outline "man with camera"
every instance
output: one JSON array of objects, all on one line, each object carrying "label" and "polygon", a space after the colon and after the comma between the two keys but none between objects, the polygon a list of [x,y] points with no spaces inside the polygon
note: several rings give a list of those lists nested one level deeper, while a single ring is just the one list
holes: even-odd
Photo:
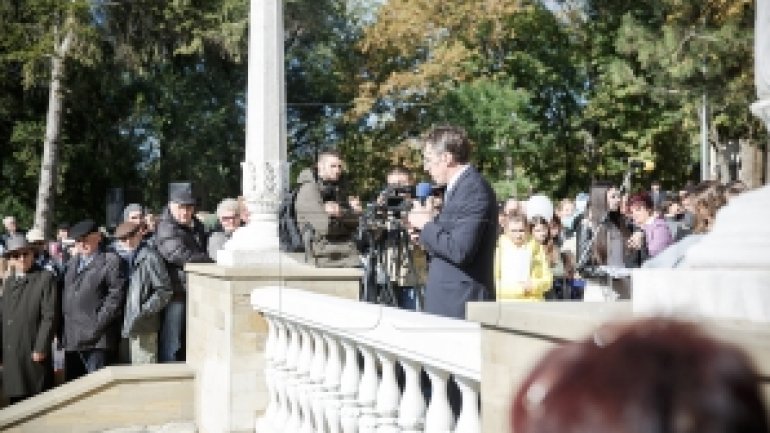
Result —
[{"label": "man with camera", "polygon": [[427,265],[424,252],[410,241],[405,216],[415,197],[415,185],[411,174],[404,166],[396,166],[388,172],[386,188],[380,193],[375,204],[368,207],[361,224],[363,249],[365,253],[365,266],[366,270],[364,299],[368,301],[396,305],[401,308],[413,310],[421,309],[421,288],[424,284]]},{"label": "man with camera", "polygon": [[299,189],[297,193],[295,207],[298,225],[303,234],[309,254],[314,260],[317,267],[358,267],[361,263],[353,238],[358,224],[358,219],[361,209],[351,207],[343,180],[343,161],[336,151],[323,151],[318,158],[317,169],[305,169],[298,176]]}]

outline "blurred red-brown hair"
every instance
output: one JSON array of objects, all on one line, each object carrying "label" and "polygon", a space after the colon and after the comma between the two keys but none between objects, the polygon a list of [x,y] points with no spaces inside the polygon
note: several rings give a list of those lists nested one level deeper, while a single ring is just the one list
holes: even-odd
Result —
[{"label": "blurred red-brown hair", "polygon": [[524,381],[515,398],[512,409],[512,428],[516,433],[768,433],[767,413],[761,397],[758,375],[747,357],[739,349],[706,336],[696,325],[664,319],[648,319],[628,325],[606,326],[596,332],[591,339],[558,347],[547,354]]}]

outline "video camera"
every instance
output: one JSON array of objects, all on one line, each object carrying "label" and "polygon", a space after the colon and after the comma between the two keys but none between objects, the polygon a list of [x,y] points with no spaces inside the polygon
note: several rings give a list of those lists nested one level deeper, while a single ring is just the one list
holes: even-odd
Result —
[{"label": "video camera", "polygon": [[387,213],[391,213],[398,217],[404,212],[408,212],[411,208],[412,199],[415,195],[415,186],[389,186],[381,193],[379,205],[380,209]]}]

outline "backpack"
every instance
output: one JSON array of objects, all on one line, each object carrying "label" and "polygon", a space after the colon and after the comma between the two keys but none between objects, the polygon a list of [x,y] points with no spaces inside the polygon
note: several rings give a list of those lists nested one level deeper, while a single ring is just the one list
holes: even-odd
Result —
[{"label": "backpack", "polygon": [[298,189],[284,193],[279,209],[278,216],[278,231],[280,250],[284,252],[303,252],[305,249],[301,233],[298,226],[295,208],[295,205]]}]

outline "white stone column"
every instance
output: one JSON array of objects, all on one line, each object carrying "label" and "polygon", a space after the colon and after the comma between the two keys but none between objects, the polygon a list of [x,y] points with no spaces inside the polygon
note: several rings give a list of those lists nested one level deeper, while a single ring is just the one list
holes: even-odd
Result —
[{"label": "white stone column", "polygon": [[282,192],[288,183],[288,172],[286,152],[286,123],[284,61],[284,40],[282,0],[250,0],[250,15],[245,160],[242,164],[242,193],[246,200],[250,215],[249,225],[236,230],[233,236],[217,254],[217,263],[226,266],[233,266],[263,263],[275,263],[291,260],[279,252],[277,217]]}]

